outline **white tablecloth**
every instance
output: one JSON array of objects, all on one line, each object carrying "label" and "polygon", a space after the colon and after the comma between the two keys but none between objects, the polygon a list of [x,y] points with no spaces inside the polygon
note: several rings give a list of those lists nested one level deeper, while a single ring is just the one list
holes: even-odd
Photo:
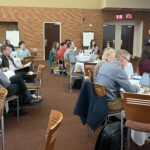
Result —
[{"label": "white tablecloth", "polygon": [[[81,72],[85,73],[84,64],[84,62],[76,62],[74,72]],[[92,63],[97,63],[100,61],[98,60],[97,60]],[[93,62],[89,62],[91,63]]]},{"label": "white tablecloth", "polygon": [[145,144],[145,140],[149,137],[150,137],[150,133],[137,131],[133,130],[131,130],[131,135],[132,139],[137,145],[141,146]]},{"label": "white tablecloth", "polygon": [[74,72],[83,72],[84,74],[84,63],[80,62],[76,62]]}]

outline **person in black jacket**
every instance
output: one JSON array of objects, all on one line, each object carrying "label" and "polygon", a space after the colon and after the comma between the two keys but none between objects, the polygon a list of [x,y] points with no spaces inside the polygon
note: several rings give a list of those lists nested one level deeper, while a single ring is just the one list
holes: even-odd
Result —
[{"label": "person in black jacket", "polygon": [[148,37],[147,35],[144,39],[144,45],[145,47],[150,46],[150,28],[148,31]]},{"label": "person in black jacket", "polygon": [[30,76],[27,75],[27,74],[30,69],[31,68],[27,67],[23,68],[23,65],[19,66],[16,64],[15,63],[13,59],[13,58],[10,57],[10,47],[8,46],[6,46],[3,51],[2,58],[2,68],[5,68],[5,70],[11,70],[15,72],[15,74],[20,76],[24,79],[22,80],[26,80],[28,82],[32,82],[34,81],[34,77]]}]

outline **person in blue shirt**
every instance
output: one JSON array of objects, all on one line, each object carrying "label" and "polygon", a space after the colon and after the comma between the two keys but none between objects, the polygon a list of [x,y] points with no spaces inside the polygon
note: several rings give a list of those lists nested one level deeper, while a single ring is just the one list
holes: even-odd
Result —
[{"label": "person in blue shirt", "polygon": [[130,62],[130,58],[131,56],[129,52],[125,50],[121,49],[119,53],[121,54],[118,56],[118,61],[119,59],[120,64],[124,70],[127,75],[129,79],[134,75],[133,66]]},{"label": "person in blue shirt", "polygon": [[15,53],[16,58],[20,58],[22,60],[26,57],[30,57],[31,55],[30,51],[27,49],[24,41],[20,41],[19,44],[19,49],[17,49],[16,54]]}]

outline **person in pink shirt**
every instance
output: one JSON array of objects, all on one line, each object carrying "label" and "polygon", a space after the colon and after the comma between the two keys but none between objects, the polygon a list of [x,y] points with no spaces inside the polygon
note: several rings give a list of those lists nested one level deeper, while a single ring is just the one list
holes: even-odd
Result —
[{"label": "person in pink shirt", "polygon": [[58,60],[63,61],[64,54],[67,48],[66,42],[67,41],[63,42],[62,41],[61,46],[57,53],[58,59]]}]

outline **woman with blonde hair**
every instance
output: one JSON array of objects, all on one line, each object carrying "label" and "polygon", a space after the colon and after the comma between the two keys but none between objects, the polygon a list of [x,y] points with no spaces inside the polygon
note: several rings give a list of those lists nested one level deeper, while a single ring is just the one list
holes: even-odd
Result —
[{"label": "woman with blonde hair", "polygon": [[103,63],[107,61],[110,62],[114,61],[115,57],[115,50],[112,48],[108,49],[110,50],[105,50],[102,56],[102,60],[95,66],[94,71],[93,78],[95,82],[98,72],[98,71],[100,67]]}]

